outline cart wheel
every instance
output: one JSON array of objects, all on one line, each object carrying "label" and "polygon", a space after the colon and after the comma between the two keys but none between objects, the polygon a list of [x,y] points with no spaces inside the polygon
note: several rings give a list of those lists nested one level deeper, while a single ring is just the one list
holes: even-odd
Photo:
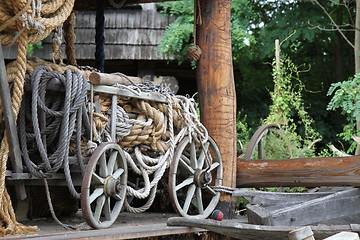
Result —
[{"label": "cart wheel", "polygon": [[85,221],[93,228],[106,228],[112,225],[117,218],[122,208],[126,196],[127,178],[127,167],[124,153],[120,147],[114,143],[102,143],[95,151],[90,158],[83,178],[81,190],[81,207]]},{"label": "cart wheel", "polygon": [[[173,206],[178,213],[185,217],[190,217],[205,218],[209,216],[215,208],[220,198],[220,193],[213,190],[211,186],[222,184],[222,161],[220,152],[214,140],[211,137],[203,146],[196,146],[194,141],[190,143],[189,137],[185,137],[177,146],[173,161],[170,166],[169,175],[169,192]],[[209,170],[205,154],[205,152],[209,153],[208,156],[211,161]]]},{"label": "cart wheel", "polygon": [[253,155],[257,152],[257,159],[263,159],[265,154],[263,149],[264,145],[263,140],[265,137],[269,132],[269,131],[278,130],[279,126],[275,124],[267,124],[258,128],[252,137],[246,150],[244,157],[244,159],[254,159]]}]

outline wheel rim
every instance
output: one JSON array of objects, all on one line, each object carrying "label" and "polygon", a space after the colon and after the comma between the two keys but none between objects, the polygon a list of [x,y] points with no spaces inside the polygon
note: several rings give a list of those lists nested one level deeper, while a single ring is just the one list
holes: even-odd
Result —
[{"label": "wheel rim", "polygon": [[[209,216],[215,208],[220,198],[220,192],[216,192],[210,187],[213,186],[222,184],[222,162],[220,152],[214,140],[209,137],[209,141],[204,144],[204,148],[195,146],[194,142],[190,143],[189,137],[185,137],[177,146],[173,161],[170,167],[169,174],[169,191],[173,206],[178,213],[185,217],[190,217],[205,218]],[[213,160],[210,166],[211,178],[206,170],[207,166],[205,152],[207,151]]]},{"label": "wheel rim", "polygon": [[262,140],[266,134],[268,134],[269,131],[273,129],[279,129],[279,125],[273,124],[267,124],[260,127],[259,127],[252,137],[247,147],[244,157],[244,159],[252,159],[252,157],[257,147],[258,149],[258,154],[257,159],[263,159],[264,157],[264,153],[262,144]]},{"label": "wheel rim", "polygon": [[82,182],[81,195],[81,207],[85,221],[93,228],[106,228],[112,225],[117,218],[122,208],[126,196],[127,176],[127,168],[124,153],[118,145],[114,143],[103,143],[96,149],[89,160]]}]

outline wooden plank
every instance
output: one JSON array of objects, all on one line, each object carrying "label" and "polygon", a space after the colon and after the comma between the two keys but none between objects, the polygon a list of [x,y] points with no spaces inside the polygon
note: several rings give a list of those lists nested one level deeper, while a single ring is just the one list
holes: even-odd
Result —
[{"label": "wooden plank", "polygon": [[327,158],[308,158],[300,159],[278,160],[246,160],[238,157],[237,166],[237,180],[236,184],[238,188],[243,187],[255,187],[288,186],[303,186],[307,187],[326,186],[360,186],[360,155],[356,156]]},{"label": "wooden plank", "polygon": [[313,233],[310,227],[308,226],[306,226],[299,229],[294,230],[289,232],[288,237],[289,235],[289,240],[315,240],[314,236],[313,238]]},{"label": "wooden plank", "polygon": [[[14,115],[11,100],[11,96],[6,74],[6,69],[4,61],[4,57],[1,44],[0,47],[0,94],[4,120],[6,129],[5,131],[7,138],[9,149],[10,161],[14,172],[18,172],[19,173],[23,172],[22,157],[17,131],[17,129]],[[16,192],[17,196],[20,200],[24,200],[26,197],[26,192],[24,184],[22,181],[17,181],[15,184]]]},{"label": "wooden plank", "polygon": [[360,189],[356,188],[352,188],[344,191],[338,192],[301,203],[284,207],[280,207],[275,210],[258,205],[248,205],[248,219],[249,223],[255,224],[277,226],[292,226],[307,225],[347,216],[360,213],[360,209],[356,206],[360,206]]},{"label": "wooden plank", "polygon": [[360,213],[360,189],[355,188],[350,190],[338,192],[327,196],[312,200],[292,206],[281,209],[276,210],[271,213],[271,221],[272,225],[285,226],[292,226],[307,225],[324,221]]},{"label": "wooden plank", "polygon": [[332,194],[334,192],[328,192],[306,193],[293,193],[277,192],[255,191],[243,189],[237,189],[233,192],[232,196],[237,197],[241,196],[246,198],[251,204],[256,204],[263,207],[267,207],[268,210],[283,208],[283,207],[293,205],[314,199]]},{"label": "wooden plank", "polygon": [[341,232],[337,234],[336,234],[325,239],[323,240],[359,240],[359,236],[358,233],[350,232]]},{"label": "wooden plank", "polygon": [[[293,230],[298,229],[303,226],[265,226],[259,225],[247,224],[235,219],[229,220],[218,221],[207,219],[185,218],[173,217],[175,218],[169,218],[167,224],[170,226],[185,226],[202,228],[221,234],[232,237],[236,239],[247,240],[275,240],[288,240],[288,233]],[[323,239],[330,236],[343,231],[348,231],[359,232],[360,228],[353,227],[349,225],[333,225],[329,226],[325,225],[310,226],[314,234],[315,239]]]},{"label": "wooden plank", "polygon": [[59,233],[38,234],[29,234],[23,235],[11,236],[6,239],[23,240],[28,239],[51,240],[63,240],[67,239],[78,240],[84,239],[89,240],[119,240],[128,239],[149,238],[161,236],[167,236],[193,233],[195,235],[207,231],[199,228],[189,227],[172,227],[166,226],[166,223],[155,223],[153,224],[133,224],[133,226],[119,227],[114,227],[107,229],[96,230],[78,231],[71,231]]}]

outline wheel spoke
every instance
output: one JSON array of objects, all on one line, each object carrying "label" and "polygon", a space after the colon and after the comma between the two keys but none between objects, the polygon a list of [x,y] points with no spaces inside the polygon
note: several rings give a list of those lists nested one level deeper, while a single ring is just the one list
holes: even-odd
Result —
[{"label": "wheel spoke", "polygon": [[190,164],[193,169],[197,169],[197,163],[196,154],[196,150],[195,141],[193,140],[190,145]]},{"label": "wheel spoke", "polygon": [[206,157],[205,154],[208,150],[208,149],[210,142],[206,142],[204,145],[204,147],[201,152],[198,159],[198,168],[201,169],[203,168],[205,157]]},{"label": "wheel spoke", "polygon": [[204,210],[202,199],[202,192],[200,187],[197,187],[196,190],[196,199],[197,205],[199,212],[199,214],[203,214]]},{"label": "wheel spoke", "polygon": [[107,166],[108,174],[112,175],[111,174],[113,173],[116,162],[117,157],[118,153],[118,151],[115,151],[115,150],[111,152]]},{"label": "wheel spoke", "polygon": [[103,190],[102,186],[101,188],[96,188],[93,192],[89,197],[89,204],[90,204],[100,196],[102,195],[104,190]]},{"label": "wheel spoke", "polygon": [[118,179],[124,172],[124,169],[120,168],[116,170],[112,175],[112,176],[114,179]]},{"label": "wheel spoke", "polygon": [[193,177],[188,178],[186,179],[175,187],[175,191],[177,191],[184,187],[189,185],[193,183]]},{"label": "wheel spoke", "polygon": [[94,215],[94,219],[95,218],[97,222],[99,222],[101,214],[106,198],[105,196],[101,196],[101,197],[97,199]]},{"label": "wheel spoke", "polygon": [[105,180],[105,179],[101,177],[94,172],[92,174],[92,180],[93,184],[104,184]]},{"label": "wheel spoke", "polygon": [[115,194],[113,197],[114,199],[118,201],[122,200],[122,198],[119,194]]},{"label": "wheel spoke", "polygon": [[181,159],[189,165],[190,165],[190,159],[186,156],[183,154],[181,155]]},{"label": "wheel spoke", "polygon": [[106,160],[106,156],[105,152],[100,156],[99,161],[99,175],[102,177],[106,178],[108,175]]},{"label": "wheel spoke", "polygon": [[220,163],[216,162],[215,162],[211,164],[209,171],[211,171],[215,169],[220,166]]},{"label": "wheel spoke", "polygon": [[215,196],[216,194],[217,196],[217,192],[215,192],[210,186],[206,186],[206,190],[208,190],[211,194]]},{"label": "wheel spoke", "polygon": [[103,209],[103,214],[105,215],[105,219],[107,220],[111,220],[111,212],[110,197],[108,197],[105,199],[105,203]]},{"label": "wheel spoke", "polygon": [[187,162],[183,160],[183,156],[179,159],[179,164],[180,162],[181,166],[187,170],[192,174],[196,173],[195,172],[193,168],[189,165],[188,164]]},{"label": "wheel spoke", "polygon": [[190,205],[191,202],[194,195],[194,194],[196,187],[193,183],[189,188],[187,192],[186,200],[185,201],[183,208],[184,212],[187,213],[189,209]]}]

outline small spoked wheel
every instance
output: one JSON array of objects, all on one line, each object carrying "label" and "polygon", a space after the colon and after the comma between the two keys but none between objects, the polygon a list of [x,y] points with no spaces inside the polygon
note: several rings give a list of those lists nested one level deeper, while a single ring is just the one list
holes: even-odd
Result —
[{"label": "small spoked wheel", "polygon": [[126,196],[127,178],[127,167],[124,153],[117,143],[102,143],[94,152],[90,158],[83,178],[81,190],[81,206],[83,215],[86,222],[93,228],[97,229],[110,227],[116,220],[122,208]]},{"label": "small spoked wheel", "polygon": [[195,144],[194,140],[191,143],[189,137],[185,137],[177,146],[173,161],[170,166],[169,175],[169,191],[173,206],[178,213],[185,217],[190,217],[205,218],[209,216],[216,207],[220,198],[220,193],[213,190],[212,186],[221,185],[222,183],[222,171],[223,173],[221,155],[218,147],[213,139],[209,137],[208,141],[203,144]]},{"label": "small spoked wheel", "polygon": [[[264,146],[269,143],[266,142],[266,136],[270,134],[271,133],[275,133],[276,130],[279,130],[279,125],[275,124],[267,124],[258,128],[252,137],[249,143],[244,156],[244,159],[263,159],[267,156],[266,155],[264,148],[266,148]],[[257,152],[257,157],[256,155]]]}]

